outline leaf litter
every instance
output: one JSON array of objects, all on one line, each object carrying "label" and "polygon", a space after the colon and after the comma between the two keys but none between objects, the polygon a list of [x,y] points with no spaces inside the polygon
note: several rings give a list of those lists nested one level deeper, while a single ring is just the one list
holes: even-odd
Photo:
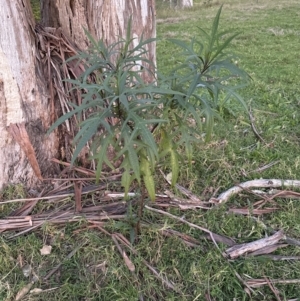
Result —
[{"label": "leaf litter", "polygon": [[[129,241],[119,233],[110,233],[104,228],[109,220],[126,220],[128,202],[114,200],[124,198],[124,193],[118,192],[108,192],[107,187],[109,180],[101,182],[97,185],[92,184],[93,177],[80,178],[80,171],[72,172],[75,177],[70,179],[66,178],[60,179],[63,184],[51,191],[45,191],[38,197],[34,198],[11,200],[9,201],[24,203],[13,215],[0,219],[0,232],[14,231],[15,233],[7,238],[12,239],[41,227],[44,223],[63,224],[84,219],[91,225],[86,228],[96,228],[110,237],[116,246],[126,266],[135,278],[139,276],[135,272],[135,266],[127,252],[123,247],[127,248],[132,254],[138,255],[137,251]],[[263,201],[275,202],[275,198],[299,198],[300,193],[289,190],[278,190],[280,186],[298,187],[300,181],[271,179],[260,179],[239,184],[222,193],[217,197],[204,201],[187,189],[177,184],[176,188],[185,196],[178,197],[168,190],[163,194],[158,195],[156,201],[145,205],[145,209],[176,220],[204,233],[202,238],[213,242],[216,248],[220,251],[218,244],[222,244],[230,247],[222,252],[222,256],[230,261],[249,256],[263,256],[275,261],[282,260],[299,260],[300,256],[287,256],[271,255],[280,248],[285,248],[291,245],[300,245],[300,241],[286,236],[282,230],[275,232],[271,235],[248,243],[238,244],[231,238],[213,232],[208,229],[189,222],[184,218],[173,215],[166,211],[168,208],[175,207],[181,210],[191,209],[195,210],[199,208],[209,210],[229,200],[229,197],[242,191],[250,194],[254,188],[253,195],[263,197],[262,201],[255,202],[256,206],[261,206]],[[57,210],[36,214],[30,214],[38,202],[59,202],[71,198],[77,194],[77,201],[64,206],[64,210]],[[196,248],[201,245],[201,237],[196,239],[189,235],[170,229],[162,227],[160,231],[163,235],[176,237],[189,247]],[[267,214],[279,209],[275,207],[258,209],[252,208],[228,208],[227,213],[241,214],[251,216]],[[286,284],[291,283],[298,283],[300,280],[262,280],[258,279],[250,280],[243,279],[243,284],[255,288],[272,283]],[[177,292],[176,285],[166,278],[161,276],[159,271],[144,260],[142,261],[154,275],[158,279],[167,287]],[[20,300],[31,291],[34,281],[31,281],[19,291],[15,300]],[[97,195],[98,200],[92,204],[86,204],[81,195]],[[43,256],[51,253],[51,246],[44,245],[40,252]],[[62,262],[44,277],[44,281],[58,271]],[[274,189],[258,194],[256,189],[265,187]],[[114,174],[108,177],[113,181],[120,178],[121,174]],[[147,227],[152,226],[143,222],[142,226]],[[73,256],[75,252],[70,252],[68,258]],[[93,174],[92,169],[88,173]],[[30,210],[27,204],[31,204]],[[82,244],[75,251],[82,247]],[[132,197],[137,195],[132,193]],[[0,204],[8,203],[4,201]],[[242,277],[238,278],[241,282]]]}]

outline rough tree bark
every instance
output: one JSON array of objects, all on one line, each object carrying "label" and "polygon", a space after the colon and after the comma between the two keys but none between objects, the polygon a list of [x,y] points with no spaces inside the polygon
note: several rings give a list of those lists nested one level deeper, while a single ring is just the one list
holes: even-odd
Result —
[{"label": "rough tree bark", "polygon": [[180,8],[192,7],[193,5],[193,0],[178,0],[177,2],[177,6]]},{"label": "rough tree bark", "polygon": [[0,0],[0,17],[1,21],[0,40],[0,146],[1,151],[0,162],[0,188],[7,183],[26,183],[26,185],[34,185],[44,176],[53,171],[49,158],[55,156],[57,147],[55,134],[46,137],[45,133],[50,123],[50,117],[48,113],[48,93],[46,87],[45,80],[42,75],[40,65],[36,55],[34,25],[34,19],[32,14],[29,0]]},{"label": "rough tree bark", "polygon": [[[132,16],[132,34],[133,38],[138,38],[143,34],[145,39],[151,38],[156,36],[155,16],[155,0],[73,0],[69,1],[53,0],[41,0],[42,10],[42,23],[44,26],[57,27],[61,27],[81,49],[86,49],[89,44],[89,42],[84,31],[84,28],[90,32],[96,40],[103,39],[106,44],[110,44],[114,42],[120,37],[124,37],[130,16]],[[155,42],[147,45],[148,49],[148,59],[156,64],[156,47]],[[152,82],[153,78],[150,74],[147,74],[145,79]],[[46,12],[51,10],[52,14]]]},{"label": "rough tree bark", "polygon": [[180,8],[193,7],[193,0],[163,0],[163,2],[169,2],[170,6],[170,7],[175,8]]},{"label": "rough tree bark", "polygon": [[[30,5],[30,0],[0,0],[0,17],[2,21],[0,33],[0,144],[1,151],[0,162],[0,188],[9,183],[22,183],[28,186],[36,186],[40,180],[55,172],[54,167],[50,160],[59,155],[59,137],[54,133],[49,136],[45,134],[52,121],[49,85],[44,76],[42,62],[38,56],[35,24]],[[116,40],[116,36],[124,36],[125,29],[130,15],[133,15],[133,36],[137,37],[144,33],[144,38],[155,37],[155,11],[154,0],[72,0],[68,1],[58,0],[41,0],[42,14],[42,24],[48,26],[59,27],[71,37],[79,47],[86,48],[88,43],[82,28],[86,28],[97,38],[103,38],[106,43],[111,43]],[[149,59],[155,62],[155,42],[149,46]],[[148,80],[153,80],[149,76]]]}]

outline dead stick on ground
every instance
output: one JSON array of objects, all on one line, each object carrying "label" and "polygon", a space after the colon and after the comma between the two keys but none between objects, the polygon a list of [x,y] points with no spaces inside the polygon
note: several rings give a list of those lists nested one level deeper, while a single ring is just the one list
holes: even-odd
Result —
[{"label": "dead stick on ground", "polygon": [[[119,234],[112,234],[103,228],[99,226],[97,228],[107,235],[111,237],[113,237],[119,241],[124,245],[130,249],[133,253],[133,254],[138,255],[138,253],[132,246],[129,242],[123,235]],[[151,266],[146,260],[142,259],[142,261],[155,276],[164,284],[169,288],[177,292],[179,292],[171,282],[160,275],[156,270],[156,269]]]},{"label": "dead stick on ground", "polygon": [[285,238],[283,231],[278,231],[273,235],[269,237],[261,239],[249,243],[239,244],[241,245],[236,245],[230,248],[225,251],[226,255],[232,259],[236,258],[244,254],[258,250],[264,247],[276,244],[280,240]]},{"label": "dead stick on ground", "polygon": [[113,241],[117,247],[118,250],[120,254],[123,258],[126,265],[131,272],[133,272],[135,271],[135,267],[131,260],[129,258],[126,253],[121,247],[115,235],[112,234],[111,237]]},{"label": "dead stick on ground", "polygon": [[260,172],[265,170],[275,165],[276,164],[277,164],[281,161],[279,160],[275,161],[274,161],[270,163],[256,169],[251,171],[247,172],[248,174],[251,173],[256,172]]},{"label": "dead stick on ground", "polygon": [[252,110],[250,106],[249,111],[249,116],[251,127],[255,135],[261,142],[266,143],[265,141],[258,132],[256,128],[254,123],[255,121],[255,119],[252,113]]},{"label": "dead stick on ground", "polygon": [[[72,197],[74,196],[74,192],[70,192],[72,193],[59,194],[51,196],[46,196],[34,198],[14,199],[15,200],[2,201],[1,200],[0,205],[11,203],[25,202],[34,201],[47,200],[51,200],[55,199],[57,201],[58,199],[61,200],[67,197]],[[110,193],[105,196],[115,199],[117,199],[124,198],[125,194],[126,193]],[[94,190],[87,191],[83,191],[82,194],[83,195],[91,193],[102,189],[92,189]],[[128,193],[129,198],[130,197],[133,197],[137,195],[136,193]]]},{"label": "dead stick on ground", "polygon": [[265,277],[265,281],[266,280],[269,287],[271,289],[275,296],[277,300],[278,301],[282,301],[278,293],[278,291],[275,287],[267,277]]},{"label": "dead stick on ground", "polygon": [[[248,290],[252,292],[253,294],[254,292],[254,290],[246,283],[248,282],[245,282],[241,276],[234,270],[234,272],[236,276],[243,285],[248,288]],[[232,269],[234,268],[230,265]]]},{"label": "dead stick on ground", "polygon": [[96,227],[101,231],[112,238],[113,241],[117,247],[127,266],[131,272],[136,281],[139,291],[140,291],[139,296],[139,300],[143,300],[142,290],[138,281],[138,277],[135,273],[135,267],[134,265],[128,257],[124,250],[121,247],[118,241],[119,239],[118,235],[116,234],[112,234],[107,231],[97,222],[92,224]]},{"label": "dead stick on ground", "polygon": [[[169,288],[173,290],[178,293],[180,293],[170,281],[162,276],[160,274],[157,270],[153,267],[144,259],[142,259],[142,261],[156,277],[160,280]],[[115,234],[116,238],[123,244],[129,248],[135,255],[138,255],[138,253],[132,246],[128,240],[121,234]]]},{"label": "dead stick on ground", "polygon": [[[270,233],[273,234],[277,232],[272,228],[263,223],[262,220],[255,217],[252,217],[252,219],[253,219],[261,226],[265,229],[272,232]],[[283,239],[284,242],[290,245],[298,246],[299,248],[300,244],[300,241],[296,239],[286,236],[285,239]]]},{"label": "dead stick on ground", "polygon": [[237,186],[235,186],[222,193],[216,198],[212,198],[211,197],[210,202],[215,203],[223,203],[229,200],[230,197],[242,191],[246,188],[268,188],[289,187],[300,187],[300,181],[298,180],[293,180],[271,179],[256,179],[258,180],[253,180],[242,183]]},{"label": "dead stick on ground", "polygon": [[222,255],[222,253],[214,238],[214,233],[207,229],[199,226],[195,224],[189,222],[184,219],[171,214],[162,210],[157,209],[150,207],[146,205],[145,208],[151,211],[162,214],[179,221],[188,225],[193,228],[194,228],[198,229],[204,232],[209,234],[211,239],[217,248],[220,252]]},{"label": "dead stick on ground", "polygon": [[72,196],[75,194],[73,193],[69,193],[65,194],[51,196],[47,196],[34,198],[29,198],[17,199],[0,202],[1,206],[3,204],[13,203],[22,202],[34,201],[45,200],[49,200],[57,198],[62,198]]},{"label": "dead stick on ground", "polygon": [[[62,215],[56,216],[48,220],[46,219],[43,221],[34,226],[33,226],[18,233],[9,237],[8,238],[8,239],[12,239],[24,234],[31,231],[36,228],[40,227],[41,226],[47,222],[50,222],[59,218],[63,216],[68,214],[68,212],[63,212],[65,213],[60,214]],[[57,212],[53,212],[54,215]]]}]

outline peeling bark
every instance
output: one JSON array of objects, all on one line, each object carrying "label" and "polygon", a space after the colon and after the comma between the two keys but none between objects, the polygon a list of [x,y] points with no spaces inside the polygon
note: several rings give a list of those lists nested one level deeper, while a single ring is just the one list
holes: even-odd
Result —
[{"label": "peeling bark", "polygon": [[264,238],[248,243],[241,244],[237,245],[235,245],[226,250],[225,253],[229,258],[234,259],[245,254],[255,252],[266,247],[269,247],[277,244],[280,240],[285,238],[283,231],[279,231],[269,237]]},{"label": "peeling bark", "polygon": [[0,189],[4,184],[11,183],[26,183],[27,186],[34,185],[38,182],[38,178],[35,173],[31,163],[28,159],[24,149],[20,148],[20,143],[29,143],[21,140],[17,142],[8,130],[10,126],[23,124],[29,137],[34,157],[37,159],[41,173],[45,175],[52,171],[50,159],[55,153],[55,146],[56,140],[54,134],[46,138],[45,131],[49,127],[48,100],[45,80],[39,73],[40,67],[36,55],[34,27],[34,21],[29,0],[15,1],[0,0],[1,9],[0,12],[0,18],[2,21],[0,35],[0,145],[1,152],[0,161]]}]

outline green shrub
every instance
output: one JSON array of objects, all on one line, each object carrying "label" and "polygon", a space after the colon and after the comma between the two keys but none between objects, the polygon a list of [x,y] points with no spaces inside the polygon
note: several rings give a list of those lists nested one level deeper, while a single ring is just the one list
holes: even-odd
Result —
[{"label": "green shrub", "polygon": [[[141,38],[136,46],[133,46],[133,38],[131,38],[131,20],[128,25],[126,38],[107,46],[101,40],[97,42],[87,33],[92,45],[89,51],[81,53],[73,58],[84,64],[85,70],[81,77],[75,80],[70,80],[74,88],[82,91],[82,102],[79,106],[72,104],[73,110],[59,118],[51,127],[49,132],[76,114],[81,123],[78,132],[74,139],[76,147],[72,161],[72,165],[86,142],[92,141],[91,148],[92,157],[97,163],[97,178],[99,178],[104,163],[112,168],[114,162],[121,160],[123,172],[122,179],[122,185],[127,193],[133,181],[137,182],[141,187],[145,187],[151,200],[155,200],[155,186],[153,174],[156,166],[162,159],[169,164],[172,174],[172,185],[176,183],[179,172],[179,149],[185,149],[188,159],[192,159],[192,146],[195,141],[209,139],[217,113],[218,101],[221,94],[228,98],[235,98],[243,104],[245,104],[236,91],[247,78],[246,74],[231,62],[231,57],[223,52],[236,35],[227,37],[228,32],[218,32],[221,7],[216,15],[210,34],[199,28],[199,37],[194,38],[190,43],[178,40],[171,41],[182,48],[186,61],[174,67],[170,74],[166,76],[158,75],[154,83],[148,83],[143,80],[142,73],[156,70],[154,64],[145,58],[146,51],[145,46],[155,39],[144,40]],[[114,149],[115,156],[112,160],[107,156],[109,147]],[[141,62],[147,63],[151,68],[142,67]],[[85,113],[86,119],[82,120],[82,113]],[[113,118],[115,123],[108,122]]]}]

